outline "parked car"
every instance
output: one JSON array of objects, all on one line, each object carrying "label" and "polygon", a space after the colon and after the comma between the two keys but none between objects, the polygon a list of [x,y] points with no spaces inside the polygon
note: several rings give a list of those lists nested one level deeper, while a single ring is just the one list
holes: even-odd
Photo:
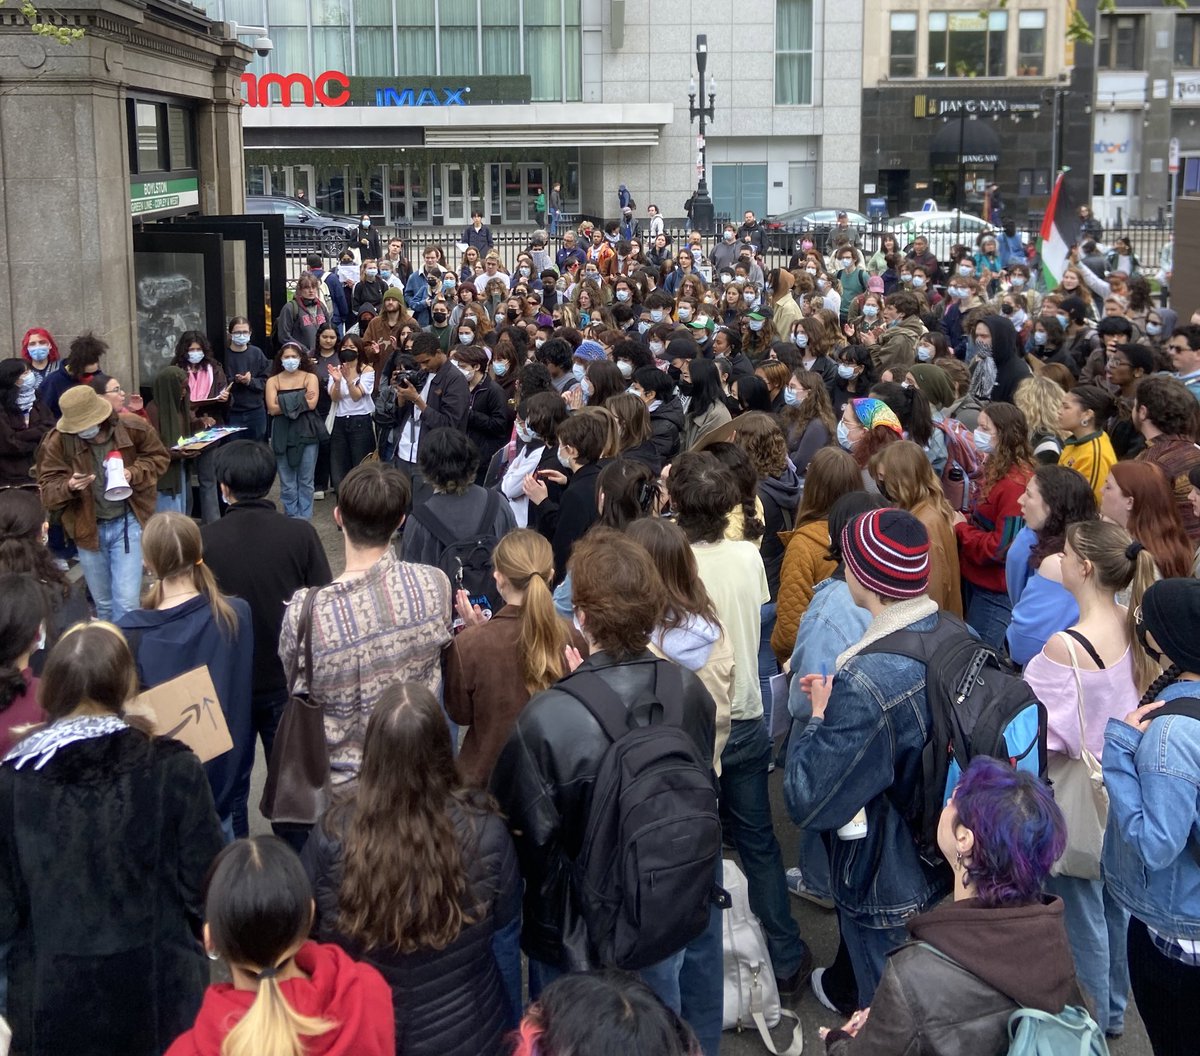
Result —
[{"label": "parked car", "polygon": [[855,233],[861,245],[863,237],[871,227],[871,221],[864,213],[854,210],[837,208],[808,207],[803,209],[793,210],[764,219],[763,224],[767,231],[768,245],[790,255],[795,249],[798,236],[806,232],[817,236],[818,246],[823,250],[828,235],[837,225],[838,212],[846,212],[850,227]]},{"label": "parked car", "polygon": [[254,195],[246,197],[246,211],[250,214],[274,214],[283,216],[285,224],[285,248],[289,253],[316,252],[331,256],[338,255],[358,229],[358,222],[352,218],[324,212],[290,197],[281,195]]},{"label": "parked car", "polygon": [[975,251],[977,238],[982,233],[991,233],[995,229],[983,218],[954,210],[920,211],[904,213],[893,222],[893,231],[907,251],[917,236],[922,235],[927,238],[931,251],[942,261],[948,260],[952,246],[962,243]]}]

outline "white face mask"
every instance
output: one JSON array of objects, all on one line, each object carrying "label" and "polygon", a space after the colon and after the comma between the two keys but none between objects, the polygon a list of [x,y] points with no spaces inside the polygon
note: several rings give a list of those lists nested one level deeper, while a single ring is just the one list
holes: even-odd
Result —
[{"label": "white face mask", "polygon": [[474,335],[473,332],[468,331],[458,333],[458,339],[461,344],[468,345],[472,343],[474,339]]},{"label": "white face mask", "polygon": [[809,341],[809,337],[806,332],[800,331],[793,335],[793,340],[795,345],[800,348],[807,348]]},{"label": "white face mask", "polygon": [[752,319],[748,321],[748,328],[753,332],[759,332],[763,329],[764,321]]},{"label": "white face mask", "polygon": [[[626,360],[617,360],[617,366],[622,376],[627,379],[631,377],[633,372],[633,364]],[[654,352],[654,345],[658,343],[658,351],[661,351],[663,345],[659,342],[653,342],[650,347],[652,352]]]},{"label": "white face mask", "polygon": [[518,421],[516,424],[516,431],[519,438],[523,443],[529,443],[537,436],[525,423]]},{"label": "white face mask", "polygon": [[844,449],[848,451],[852,450],[853,444],[850,438],[848,426],[844,420],[839,420],[837,424],[836,431],[837,439],[840,446]]},{"label": "white face mask", "polygon": [[616,291],[615,295],[618,302],[622,302],[623,303],[629,301],[630,297],[630,291],[626,289],[621,289]]},{"label": "white face mask", "polygon": [[571,459],[565,452],[564,448],[560,446],[558,449],[557,456],[559,463],[565,468],[570,468],[571,464]]},{"label": "white face mask", "polygon": [[752,304],[755,299],[755,295],[753,291],[747,291],[743,293],[743,299],[746,304]]},{"label": "white face mask", "polygon": [[[649,344],[649,348],[652,354],[656,357],[660,356],[664,349],[664,343],[660,341],[651,341]],[[630,371],[630,377],[632,373],[632,365],[629,363]]]},{"label": "white face mask", "polygon": [[980,428],[976,428],[973,432],[973,437],[976,448],[981,453],[989,453],[992,449],[992,437],[990,433]]},{"label": "white face mask", "polygon": [[577,363],[573,365],[572,370],[573,375],[578,381],[582,381],[586,372],[586,368],[581,364]]},{"label": "white face mask", "polygon": [[662,309],[651,309],[650,315],[652,323],[658,323],[662,321],[664,317],[664,313]]},{"label": "white face mask", "polygon": [[680,321],[686,321],[690,320],[692,312],[690,307],[686,306],[681,306],[678,310],[677,316]]},{"label": "white face mask", "polygon": [[854,365],[842,363],[838,365],[837,370],[839,376],[845,380],[849,380],[855,376],[855,370]]},{"label": "white face mask", "polygon": [[472,368],[460,363],[454,363],[454,365],[464,377],[470,379],[474,372]]},{"label": "white face mask", "polygon": [[920,362],[929,362],[933,357],[934,351],[932,347],[927,345],[922,345],[917,347],[917,357]]}]

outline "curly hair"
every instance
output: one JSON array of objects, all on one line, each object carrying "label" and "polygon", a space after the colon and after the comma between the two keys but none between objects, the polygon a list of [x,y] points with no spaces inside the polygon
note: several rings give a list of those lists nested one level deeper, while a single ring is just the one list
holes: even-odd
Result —
[{"label": "curly hair", "polygon": [[1016,387],[1012,401],[1025,415],[1031,434],[1051,434],[1063,438],[1063,432],[1057,423],[1065,392],[1059,384],[1050,378],[1042,375],[1035,375],[1022,380]]},{"label": "curly hair", "polygon": [[1046,520],[1042,527],[1035,531],[1037,541],[1030,551],[1029,567],[1037,570],[1045,558],[1063,551],[1067,527],[1074,523],[1096,519],[1099,515],[1094,492],[1087,479],[1074,469],[1059,465],[1042,465],[1035,470],[1033,477],[1042,500],[1048,511]]},{"label": "curly hair", "polygon": [[1015,469],[1033,472],[1035,464],[1025,415],[1013,404],[998,402],[989,402],[982,409],[981,413],[986,413],[997,431],[997,438],[994,448],[985,465],[983,492],[985,496],[994,485]]},{"label": "curly hair", "polygon": [[568,565],[571,578],[574,607],[584,613],[584,632],[600,649],[619,662],[641,654],[647,647],[651,634],[660,621],[666,604],[666,593],[661,579],[646,549],[618,530],[597,525],[574,545]]},{"label": "curly hair", "polygon": [[778,477],[787,467],[788,455],[786,438],[776,418],[762,412],[746,412],[738,417],[735,441],[746,453],[760,478]]},{"label": "curly hair", "polygon": [[747,452],[736,444],[727,442],[709,444],[707,451],[731,472],[738,487],[742,521],[741,539],[756,542],[762,538],[765,532],[765,525],[758,515],[758,474]]}]

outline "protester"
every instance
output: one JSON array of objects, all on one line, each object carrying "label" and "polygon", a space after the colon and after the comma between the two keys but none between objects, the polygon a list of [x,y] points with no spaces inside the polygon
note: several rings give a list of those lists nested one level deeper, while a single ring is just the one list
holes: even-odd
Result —
[{"label": "protester", "polygon": [[[36,472],[45,508],[60,513],[64,529],[79,547],[79,560],[100,620],[118,619],[137,607],[142,573],[142,529],[155,511],[158,477],[168,469],[169,454],[150,424],[132,416],[119,416],[108,402],[83,384],[62,393],[61,414],[54,431],[48,432],[38,453]],[[126,498],[108,488],[110,472],[131,490]],[[120,466],[113,460],[108,462],[113,451],[120,455]]]},{"label": "protester", "polygon": [[924,526],[930,541],[930,564],[927,594],[943,609],[960,618],[963,614],[961,578],[954,527],[953,510],[946,499],[940,483],[924,451],[913,441],[905,440],[885,447],[872,458],[869,467],[881,497],[888,503],[911,513]]},{"label": "protester", "polygon": [[1048,788],[1028,774],[985,756],[972,760],[943,811],[938,830],[939,849],[953,867],[953,901],[910,920],[907,929],[913,940],[889,958],[868,1014],[859,1012],[844,1029],[822,1032],[828,1056],[863,1056],[909,1052],[916,1056],[1000,1056],[1010,1050],[1009,1018],[1020,1007],[1055,1015],[1082,1001],[1066,939],[1062,901],[1042,894],[1041,886],[1066,842],[1065,821]]},{"label": "protester", "polygon": [[[799,827],[830,834],[832,892],[857,983],[859,1009],[871,1006],[889,952],[906,941],[901,921],[936,904],[950,888],[946,867],[928,862],[921,855],[908,817],[920,789],[921,759],[931,725],[925,666],[919,661],[886,652],[862,653],[863,648],[898,630],[932,631],[939,620],[937,606],[928,596],[929,539],[921,522],[905,511],[886,509],[861,514],[842,531],[841,545],[848,589],[855,603],[871,612],[872,621],[860,641],[838,656],[834,671],[794,671],[811,700],[811,717],[790,748],[784,787],[789,814]],[[835,834],[861,811],[865,811],[866,834],[842,839]]]},{"label": "protester", "polygon": [[239,776],[252,764],[254,745],[251,712],[253,641],[250,607],[244,599],[222,595],[210,569],[205,565],[201,533],[195,522],[180,513],[158,513],[147,523],[143,540],[143,558],[155,582],[138,609],[124,614],[118,623],[128,638],[137,663],[140,686],[149,690],[197,668],[206,669],[233,742],[232,749],[205,764],[217,812],[228,840],[248,833],[234,831],[235,814],[245,827],[247,786],[239,787]]},{"label": "protester", "polygon": [[981,452],[987,454],[979,497],[968,517],[955,510],[955,530],[958,541],[962,572],[966,621],[986,643],[999,651],[1003,646],[1005,633],[1012,616],[1012,606],[1006,590],[1005,567],[1008,549],[1023,524],[1019,502],[1034,468],[1027,424],[1022,413],[1014,405],[991,402],[980,413],[974,441]]},{"label": "protester", "polygon": [[[67,390],[75,386],[86,385],[100,372],[103,358],[108,352],[108,345],[96,335],[90,331],[72,339],[66,359],[62,361],[61,369],[52,370],[47,367],[37,390],[37,398],[44,403],[56,420],[61,417],[60,400]],[[56,352],[52,342],[48,342],[44,347]],[[31,357],[33,368],[37,370],[37,360]],[[27,335],[26,341],[33,340]]]},{"label": "protester", "polygon": [[1058,463],[1079,472],[1088,482],[1098,501],[1110,468],[1117,460],[1109,438],[1100,425],[1111,415],[1114,400],[1107,390],[1091,385],[1079,385],[1064,395],[1058,421],[1059,428],[1066,432]]},{"label": "protester", "polygon": [[[512,509],[516,526],[521,528],[535,526],[530,524],[530,504],[525,492],[525,479],[531,473],[558,470],[556,434],[558,426],[567,419],[568,412],[562,399],[555,392],[540,392],[523,398],[517,408],[514,446],[500,481],[500,490]],[[556,502],[561,498],[562,487],[556,484],[548,487],[547,494]],[[644,417],[644,405],[637,401]],[[649,428],[647,419],[646,432],[648,437]]]},{"label": "protester", "polygon": [[165,1056],[225,1056],[252,1051],[256,1056],[291,1056],[300,1051],[329,1056],[390,1056],[395,1050],[392,1009],[387,985],[373,967],[354,961],[336,946],[307,941],[314,914],[312,890],[295,853],[275,837],[260,836],[227,846],[216,859],[206,888],[204,942],[210,957],[225,961],[233,981],[209,986],[194,1027],[178,1038]]},{"label": "protester", "polygon": [[329,438],[331,482],[335,493],[343,477],[377,448],[373,422],[374,404],[372,396],[376,386],[376,374],[369,362],[364,361],[360,342],[354,338],[345,338],[337,354],[337,359],[329,364],[327,389],[331,399],[334,418]]},{"label": "protester", "polygon": [[35,400],[28,408],[21,408],[21,397],[26,388],[26,380],[32,373],[22,358],[0,361],[0,487],[31,486],[34,456],[42,439],[54,425],[54,419],[45,404]]},{"label": "protester", "polygon": [[1200,544],[1200,518],[1192,509],[1187,497],[1189,488],[1187,474],[1191,468],[1200,464],[1200,449],[1196,445],[1196,402],[1183,384],[1173,378],[1156,375],[1138,382],[1132,414],[1133,421],[1146,439],[1146,447],[1137,457],[1137,461],[1154,463],[1163,470],[1171,484],[1185,529],[1192,544]]},{"label": "protester", "polygon": [[465,592],[459,592],[455,610],[471,624],[457,635],[444,656],[445,706],[450,719],[467,729],[456,760],[464,784],[483,788],[488,785],[496,759],[530,697],[546,689],[567,673],[563,651],[570,645],[586,657],[587,644],[572,625],[555,613],[551,587],[554,575],[551,545],[537,532],[519,528],[504,535],[492,553],[495,582],[505,605],[488,620],[474,614]]},{"label": "protester", "polygon": [[[455,767],[450,732],[437,699],[423,683],[394,683],[383,692],[367,724],[360,777],[353,797],[331,809],[314,829],[303,854],[312,881],[316,906],[313,933],[382,973],[392,991],[396,1051],[414,1055],[497,1056],[506,1051],[503,1032],[515,1022],[519,1010],[510,1007],[509,994],[520,994],[520,966],[513,928],[507,965],[499,964],[494,942],[520,915],[520,886],[516,855],[505,824],[486,795],[463,787]],[[504,967],[516,978],[503,979]]]},{"label": "protester", "polygon": [[333,576],[318,534],[309,521],[286,517],[267,496],[276,478],[276,461],[268,445],[250,440],[233,440],[219,450],[214,470],[227,509],[220,521],[201,527],[204,561],[224,594],[244,599],[249,604],[253,642],[253,668],[250,705],[250,747],[241,757],[241,771],[237,774],[233,812],[234,835],[243,836],[247,831],[246,805],[254,756],[253,738],[261,739],[264,759],[270,761],[275,733],[290,692],[278,649],[285,604],[301,588],[326,586]]},{"label": "protester", "polygon": [[[1062,568],[1063,582],[1073,597],[1080,617],[1069,628],[1050,637],[1038,655],[1029,660],[1023,676],[1048,711],[1048,750],[1076,760],[1084,747],[1098,760],[1104,752],[1104,727],[1110,717],[1119,720],[1136,707],[1149,658],[1132,637],[1133,614],[1156,575],[1153,557],[1116,525],[1097,520],[1074,523],[1067,528]],[[1073,875],[1069,869],[1048,879],[1047,891],[1063,898],[1066,924],[1081,983],[1090,994],[1097,1021],[1110,1037],[1123,1034],[1129,984],[1126,944],[1129,914],[1115,903],[1098,876]],[[1116,602],[1115,593],[1133,587],[1128,611]]]},{"label": "protester", "polygon": [[1190,576],[1195,552],[1186,534],[1171,486],[1161,468],[1156,463],[1136,462],[1117,462],[1112,466],[1101,492],[1099,509],[1106,519],[1124,528],[1151,553],[1162,578],[1177,578]]},{"label": "protester", "polygon": [[119,631],[108,622],[74,627],[53,647],[37,690],[50,724],[22,740],[0,764],[0,944],[7,946],[8,1016],[14,1052],[34,1056],[111,1051],[114,1044],[128,1056],[158,1056],[195,1019],[209,970],[197,940],[202,920],[201,892],[211,861],[223,843],[207,780],[194,753],[176,739],[149,736],[122,717],[139,686],[134,658]]},{"label": "protester", "polygon": [[851,453],[859,467],[864,484],[869,490],[873,490],[875,486],[867,467],[873,457],[886,446],[904,438],[904,431],[897,415],[883,400],[872,398],[850,399],[845,405],[836,429],[839,446]]},{"label": "protester", "polygon": [[819,374],[812,371],[796,369],[783,392],[786,406],[781,417],[787,431],[788,454],[796,471],[802,478],[807,474],[810,462],[818,450],[834,442],[837,426],[827,390]]},{"label": "protester", "polygon": [[316,410],[319,393],[319,381],[307,353],[298,343],[290,342],[284,345],[273,361],[271,375],[266,382],[265,399],[268,413],[272,418],[270,435],[280,481],[280,496],[287,516],[311,520],[315,485],[315,471],[320,441],[327,431]]},{"label": "protester", "polygon": [[1136,637],[1152,660],[1168,665],[1142,696],[1140,705],[1121,720],[1110,718],[1104,732],[1103,772],[1109,807],[1102,862],[1107,891],[1131,916],[1127,940],[1130,983],[1139,1013],[1156,1056],[1183,1056],[1191,1051],[1200,1021],[1200,971],[1191,952],[1200,938],[1200,910],[1195,893],[1200,889],[1200,853],[1194,833],[1197,816],[1190,765],[1197,720],[1193,711],[1179,717],[1165,714],[1179,698],[1193,698],[1200,669],[1195,628],[1200,622],[1200,582],[1192,579],[1171,579],[1151,584],[1134,614]]},{"label": "protester", "polygon": [[38,700],[38,680],[30,665],[31,654],[42,648],[45,640],[47,619],[46,592],[41,583],[31,574],[0,573],[0,760],[4,757],[17,741],[22,727],[40,724],[45,721],[46,716]]},{"label": "protester", "polygon": [[[440,653],[450,640],[452,595],[446,575],[436,568],[401,561],[391,541],[405,521],[412,497],[409,479],[395,467],[380,463],[367,463],[353,468],[343,481],[333,521],[342,529],[345,552],[344,572],[328,587],[318,588],[311,615],[312,670],[295,687],[323,704],[333,788],[350,787],[357,778],[367,722],[383,689],[396,682],[419,682],[437,694],[441,689]],[[288,603],[278,646],[285,672],[298,662],[298,629],[308,590],[299,590]]]}]

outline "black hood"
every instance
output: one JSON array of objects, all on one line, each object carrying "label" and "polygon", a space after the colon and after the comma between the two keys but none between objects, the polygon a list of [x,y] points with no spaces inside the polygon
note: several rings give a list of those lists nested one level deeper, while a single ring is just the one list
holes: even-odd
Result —
[{"label": "black hood", "polygon": [[986,317],[983,322],[992,334],[992,358],[998,368],[1016,359],[1019,353],[1017,332],[1011,321],[1002,315],[994,315]]}]

